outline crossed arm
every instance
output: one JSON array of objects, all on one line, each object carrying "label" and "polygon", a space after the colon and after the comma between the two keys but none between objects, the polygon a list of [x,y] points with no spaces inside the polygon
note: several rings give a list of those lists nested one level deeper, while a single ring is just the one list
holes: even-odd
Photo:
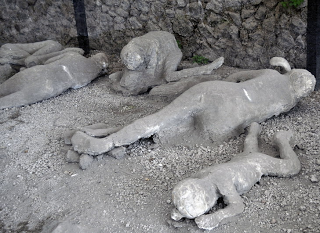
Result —
[{"label": "crossed arm", "polygon": [[199,228],[203,229],[210,230],[216,227],[223,221],[225,221],[232,217],[241,213],[244,211],[244,204],[242,199],[238,193],[234,185],[232,183],[231,187],[230,185],[226,185],[221,189],[224,191],[219,190],[223,197],[225,203],[228,206],[215,212],[210,214],[202,215],[196,218],[195,221]]}]

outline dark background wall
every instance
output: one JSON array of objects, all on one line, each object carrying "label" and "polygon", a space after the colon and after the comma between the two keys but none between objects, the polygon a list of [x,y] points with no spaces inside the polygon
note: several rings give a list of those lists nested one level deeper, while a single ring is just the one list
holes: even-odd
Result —
[{"label": "dark background wall", "polygon": [[[289,60],[293,67],[306,68],[306,37],[307,5],[306,1],[297,9],[292,7],[284,8],[278,0],[204,0],[200,1],[194,0],[85,0],[88,30],[91,48],[105,51],[110,54],[119,54],[123,46],[131,39],[153,30],[164,30],[173,33],[181,46],[186,59],[195,55],[202,55],[212,60],[220,56],[225,56],[227,65],[238,66],[244,68],[259,68],[268,67],[268,60],[274,56],[281,56]],[[0,0],[0,45],[7,43],[22,43],[39,41],[49,39],[56,40],[67,46],[77,46],[77,33],[75,25],[73,2],[69,0]]]}]

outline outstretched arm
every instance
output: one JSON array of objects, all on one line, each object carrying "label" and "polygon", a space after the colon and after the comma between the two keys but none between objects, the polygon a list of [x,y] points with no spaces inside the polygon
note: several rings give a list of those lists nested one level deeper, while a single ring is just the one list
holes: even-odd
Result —
[{"label": "outstretched arm", "polygon": [[227,190],[225,195],[224,196],[224,200],[227,205],[227,207],[223,209],[221,209],[211,214],[203,215],[199,217],[196,218],[195,221],[199,228],[203,229],[210,230],[217,227],[220,223],[221,222],[241,213],[244,211],[244,204],[242,199],[236,190],[234,186],[231,189]]}]

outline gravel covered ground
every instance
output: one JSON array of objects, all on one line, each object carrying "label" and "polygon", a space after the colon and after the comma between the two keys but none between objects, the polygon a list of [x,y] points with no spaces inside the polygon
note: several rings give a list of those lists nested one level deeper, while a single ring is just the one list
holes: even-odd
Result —
[{"label": "gravel covered ground", "polygon": [[[126,97],[112,91],[106,77],[102,77],[85,87],[77,90],[70,90],[59,96],[30,106],[0,110],[0,128],[1,132],[0,145],[0,232],[48,232],[61,221],[63,229],[71,229],[71,225],[77,228],[74,232],[151,232],[157,233],[190,232],[205,232],[197,228],[193,220],[174,222],[170,220],[170,213],[173,206],[171,202],[171,192],[174,185],[194,172],[210,165],[228,161],[234,154],[241,152],[245,135],[241,135],[216,147],[183,147],[178,145],[170,148],[155,144],[150,140],[140,141],[128,147],[126,158],[118,159],[108,156],[98,156],[87,170],[81,170],[77,163],[67,163],[65,159],[67,151],[70,147],[64,144],[64,134],[70,129],[101,122],[107,123],[110,127],[125,125],[141,117],[155,112],[169,103],[173,99],[146,95]],[[266,232],[320,232],[320,190],[318,182],[320,178],[320,154],[318,145],[320,134],[320,92],[316,91],[310,96],[304,99],[291,111],[263,123],[260,143],[263,151],[271,155],[277,155],[272,139],[274,133],[279,130],[291,129],[296,133],[297,145],[295,149],[302,164],[302,170],[297,176],[290,178],[264,177],[244,196],[245,211],[228,222],[211,231],[221,233]],[[224,66],[220,71],[225,75],[236,70]]]}]

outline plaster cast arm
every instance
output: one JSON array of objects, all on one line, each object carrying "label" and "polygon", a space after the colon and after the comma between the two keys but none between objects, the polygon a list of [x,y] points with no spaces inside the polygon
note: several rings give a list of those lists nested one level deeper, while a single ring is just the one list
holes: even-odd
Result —
[{"label": "plaster cast arm", "polygon": [[227,221],[228,219],[241,213],[244,211],[244,204],[242,199],[233,185],[232,186],[232,190],[228,190],[229,193],[223,198],[226,205],[228,206],[215,212],[210,214],[202,215],[194,219],[199,228],[207,230],[210,230],[216,227],[223,221]]},{"label": "plaster cast arm", "polygon": [[211,63],[210,64],[198,67],[191,68],[185,69],[178,71],[171,71],[167,73],[165,79],[169,82],[177,81],[183,78],[192,77],[192,76],[207,75],[211,74],[213,70],[217,69],[222,66],[223,62],[224,64],[224,59],[222,56]]}]

